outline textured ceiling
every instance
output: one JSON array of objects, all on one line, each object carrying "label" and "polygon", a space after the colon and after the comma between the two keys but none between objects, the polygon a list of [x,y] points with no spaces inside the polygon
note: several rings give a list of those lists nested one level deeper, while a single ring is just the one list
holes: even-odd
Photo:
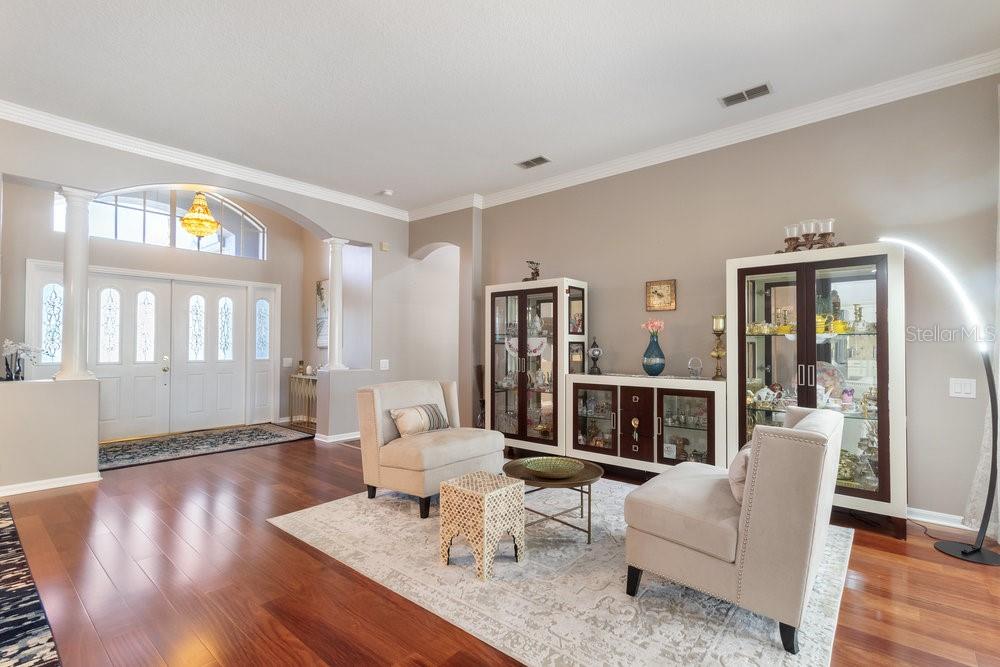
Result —
[{"label": "textured ceiling", "polygon": [[[381,188],[394,188],[396,196],[381,202],[408,210],[473,192],[490,193],[655,147],[1000,47],[1000,3],[996,1],[884,0],[629,1],[539,0],[471,1],[361,0],[65,1],[4,2],[0,9],[0,99],[147,139],[371,199]],[[724,110],[717,97],[766,81],[774,87],[772,96]],[[542,153],[553,163],[525,172],[512,164]]]}]

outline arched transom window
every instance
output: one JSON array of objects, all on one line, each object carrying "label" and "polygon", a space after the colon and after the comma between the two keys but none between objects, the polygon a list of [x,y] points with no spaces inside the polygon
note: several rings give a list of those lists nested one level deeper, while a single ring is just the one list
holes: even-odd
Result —
[{"label": "arched transom window", "polygon": [[[254,216],[226,197],[212,193],[205,193],[212,213],[221,226],[217,234],[201,238],[195,237],[182,228],[180,221],[190,206],[195,192],[184,190],[151,189],[124,194],[101,196],[90,203],[90,237],[113,239],[151,245],[167,246],[210,253],[264,260],[266,256],[266,228]],[[65,231],[66,199],[59,193],[54,193],[53,228],[57,231]]]}]

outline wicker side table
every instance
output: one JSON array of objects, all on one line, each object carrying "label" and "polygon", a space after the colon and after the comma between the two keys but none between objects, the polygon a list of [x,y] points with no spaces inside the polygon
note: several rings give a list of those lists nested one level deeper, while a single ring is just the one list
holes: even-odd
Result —
[{"label": "wicker side table", "polygon": [[524,481],[479,471],[442,482],[440,486],[440,556],[442,564],[448,565],[451,543],[455,536],[463,533],[474,553],[478,578],[485,580],[492,576],[494,558],[502,535],[508,533],[513,537],[516,561],[521,562],[525,551],[524,533],[525,529]]}]

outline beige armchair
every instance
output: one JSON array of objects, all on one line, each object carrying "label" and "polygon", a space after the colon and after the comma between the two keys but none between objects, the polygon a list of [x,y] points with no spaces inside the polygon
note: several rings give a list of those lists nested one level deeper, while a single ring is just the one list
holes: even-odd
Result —
[{"label": "beige armchair", "polygon": [[[471,472],[482,470],[494,473],[500,473],[503,459],[504,438],[499,432],[460,427],[456,382],[420,381],[405,381],[369,386],[357,391],[357,403],[362,455],[363,475],[369,498],[374,498],[379,486],[419,497],[420,518],[428,518],[430,497],[438,493],[442,481]],[[448,419],[450,428],[401,437],[389,410],[434,403]]]},{"label": "beige armchair", "polygon": [[735,500],[726,470],[703,464],[685,462],[656,477],[630,493],[625,502],[627,581],[626,593],[636,595],[642,572],[646,570],[777,620],[784,649],[797,654],[799,629],[824,546],[832,505],[844,418],[837,412],[791,407],[787,411],[785,427],[757,426],[754,430],[742,505]]}]

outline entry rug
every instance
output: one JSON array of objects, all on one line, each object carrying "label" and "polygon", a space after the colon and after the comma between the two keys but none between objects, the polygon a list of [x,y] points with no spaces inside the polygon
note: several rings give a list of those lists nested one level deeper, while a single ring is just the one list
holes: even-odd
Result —
[{"label": "entry rug", "polygon": [[49,623],[43,608],[13,521],[8,503],[0,503],[0,665],[7,667],[45,667],[61,665]]},{"label": "entry rug", "polygon": [[[633,485],[603,479],[593,486],[594,543],[588,546],[584,535],[549,520],[526,528],[527,557],[521,565],[514,561],[511,539],[502,542],[492,581],[478,581],[470,549],[456,537],[449,567],[438,563],[438,517],[420,520],[415,499],[381,489],[373,501],[360,494],[271,519],[271,523],[522,662],[531,665],[767,665],[829,665],[854,531],[831,526],[823,559],[799,637],[800,653],[794,657],[782,649],[776,622],[645,572],[637,599],[625,595],[623,500]],[[551,513],[577,505],[579,494],[567,489],[549,489],[529,495],[527,505]]]},{"label": "entry rug", "polygon": [[271,424],[259,424],[168,435],[118,442],[102,445],[99,449],[99,470],[106,470],[162,461],[275,444],[310,438],[313,435]]}]

